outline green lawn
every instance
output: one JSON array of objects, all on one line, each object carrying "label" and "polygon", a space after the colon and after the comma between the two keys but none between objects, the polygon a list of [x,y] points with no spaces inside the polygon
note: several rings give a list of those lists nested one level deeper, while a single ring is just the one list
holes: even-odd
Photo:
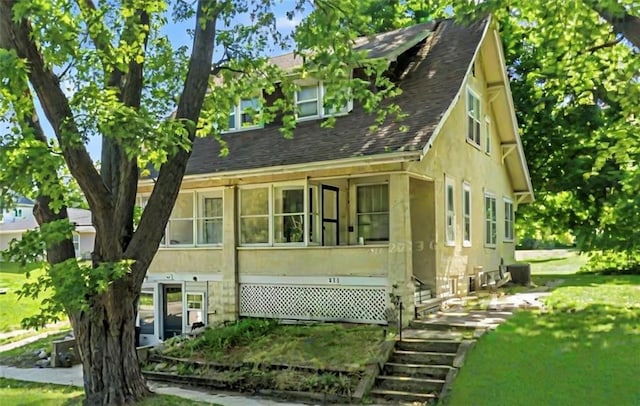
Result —
[{"label": "green lawn", "polygon": [[[83,392],[80,388],[67,386],[37,383],[18,381],[10,379],[0,378],[0,404],[5,405],[18,406],[22,405],[55,406],[73,406],[82,404],[83,397]],[[201,402],[185,399],[179,397],[164,395],[155,395],[137,404],[141,406],[182,406],[211,405],[211,403]]]},{"label": "green lawn", "polygon": [[[637,383],[640,372],[640,322],[640,276],[607,276],[563,274],[564,283],[555,289],[546,302],[551,308],[543,313],[521,311],[496,330],[482,337],[471,352],[453,385],[448,405],[640,405],[640,387]],[[559,277],[553,274],[544,277]]]},{"label": "green lawn", "polygon": [[[4,262],[0,262],[0,288],[8,288],[7,293],[0,295],[0,332],[7,332],[21,328],[21,321],[26,317],[36,314],[40,306],[41,300],[34,300],[26,298],[18,299],[17,290],[21,288],[26,280],[25,271],[18,264]],[[31,278],[36,278],[43,272],[39,270],[35,270],[31,272]]]}]

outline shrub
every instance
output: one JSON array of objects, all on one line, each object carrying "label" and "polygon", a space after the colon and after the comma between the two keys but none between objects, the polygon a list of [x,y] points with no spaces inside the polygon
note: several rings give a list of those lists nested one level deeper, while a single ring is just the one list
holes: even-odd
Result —
[{"label": "shrub", "polygon": [[609,251],[603,251],[593,252],[589,254],[589,259],[587,263],[581,267],[580,271],[587,273],[597,273],[607,275],[636,274],[640,274],[640,253],[620,252],[608,250]]}]

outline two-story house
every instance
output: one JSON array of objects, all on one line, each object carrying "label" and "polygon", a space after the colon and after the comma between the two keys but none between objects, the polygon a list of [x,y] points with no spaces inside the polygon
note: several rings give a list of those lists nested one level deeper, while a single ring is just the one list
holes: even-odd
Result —
[{"label": "two-story house", "polygon": [[[140,304],[140,324],[143,344],[186,332],[192,323],[232,320],[245,316],[375,323],[386,323],[385,311],[390,307],[390,294],[401,296],[407,314],[412,315],[417,280],[422,281],[436,298],[466,293],[470,282],[480,269],[491,270],[514,260],[514,218],[518,205],[533,200],[533,192],[519,134],[500,39],[494,23],[489,19],[465,27],[448,20],[423,24],[382,34],[365,40],[358,46],[369,51],[369,57],[386,58],[402,92],[395,100],[408,115],[402,123],[389,122],[370,132],[374,119],[353,102],[340,109],[326,109],[323,103],[324,83],[307,78],[291,96],[296,104],[299,120],[293,139],[283,139],[276,124],[256,125],[247,112],[259,107],[260,99],[239,100],[229,119],[229,131],[223,135],[231,154],[221,158],[219,142],[210,138],[197,139],[164,240],[148,272]],[[291,54],[273,58],[273,62],[290,69],[301,63]],[[142,180],[138,189],[142,206],[153,187],[152,180]],[[336,115],[334,128],[321,128],[321,120],[328,115]]]}]

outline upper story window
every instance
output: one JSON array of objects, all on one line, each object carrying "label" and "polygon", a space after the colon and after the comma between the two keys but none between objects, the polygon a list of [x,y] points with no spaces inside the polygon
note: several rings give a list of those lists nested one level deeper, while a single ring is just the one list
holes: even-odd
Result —
[{"label": "upper story window", "polygon": [[257,128],[261,126],[260,119],[260,101],[258,97],[252,97],[254,98],[240,99],[230,112],[229,116],[228,131],[242,130],[245,129]]},{"label": "upper story window", "polygon": [[480,99],[469,87],[467,90],[467,101],[466,106],[468,127],[467,132],[467,140],[478,146],[481,144],[481,122],[480,103]]},{"label": "upper story window", "polygon": [[338,108],[330,106],[325,103],[326,87],[322,81],[313,83],[304,83],[295,93],[295,97],[296,113],[299,120],[319,118],[335,115],[347,114],[351,107],[351,102],[346,103],[345,105]]}]

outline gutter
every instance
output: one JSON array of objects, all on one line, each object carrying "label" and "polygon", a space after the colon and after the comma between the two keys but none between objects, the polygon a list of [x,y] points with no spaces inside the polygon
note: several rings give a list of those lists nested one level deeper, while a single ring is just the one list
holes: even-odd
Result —
[{"label": "gutter", "polygon": [[[418,161],[422,159],[423,155],[422,151],[412,151],[410,152],[400,152],[334,160],[295,164],[273,166],[243,170],[239,170],[189,175],[184,176],[182,181],[200,180],[225,179],[243,177],[251,177],[289,173],[303,173],[315,170],[347,168],[356,166],[377,165],[410,161]],[[145,179],[140,181],[140,186],[154,185],[153,179]]]}]

